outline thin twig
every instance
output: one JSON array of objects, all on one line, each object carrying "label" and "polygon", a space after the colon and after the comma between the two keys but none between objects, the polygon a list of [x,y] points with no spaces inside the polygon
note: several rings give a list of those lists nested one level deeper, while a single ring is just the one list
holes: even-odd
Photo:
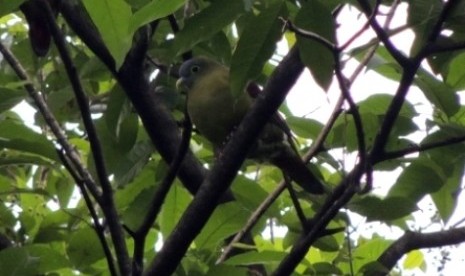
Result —
[{"label": "thin twig", "polygon": [[42,8],[44,9],[50,30],[55,43],[66,70],[68,77],[73,88],[78,105],[81,112],[83,122],[87,132],[91,149],[95,162],[96,169],[100,184],[104,193],[112,193],[111,187],[106,171],[102,148],[91,117],[88,100],[80,81],[77,72],[67,48],[66,43],[61,33],[51,12],[49,4],[43,0],[37,0],[42,3]]},{"label": "thin twig", "polygon": [[167,173],[153,197],[151,203],[142,223],[136,231],[132,233],[135,242],[133,258],[133,275],[140,275],[143,269],[143,261],[146,237],[153,224],[154,223],[168,192],[171,187],[186,153],[188,152],[192,131],[192,124],[187,113],[185,113],[184,128],[180,145],[176,156],[169,168]]},{"label": "thin twig", "polygon": [[284,173],[283,174],[283,178],[292,201],[298,218],[301,224],[302,228],[304,232],[307,230],[306,223],[307,219],[299,201],[294,189],[292,186],[290,177]]},{"label": "thin twig", "polygon": [[121,226],[114,202],[112,188],[107,173],[101,145],[92,120],[87,98],[82,86],[76,69],[67,48],[63,35],[58,27],[48,2],[45,0],[37,0],[41,5],[43,10],[52,36],[64,65],[75,95],[81,114],[84,125],[87,132],[92,153],[94,158],[96,170],[103,193],[100,198],[96,198],[106,217],[117,256],[120,273],[128,276],[131,272],[131,268],[123,230]]},{"label": "thin twig", "polygon": [[113,256],[108,243],[105,237],[105,229],[101,224],[97,213],[84,183],[77,171],[76,172],[74,168],[65,153],[59,150],[57,150],[58,155],[61,159],[62,163],[69,173],[74,180],[80,191],[84,199],[84,201],[93,221],[93,228],[96,233],[104,252],[109,270],[110,275],[114,276],[118,275],[115,265]]},{"label": "thin twig", "polygon": [[275,70],[269,79],[262,93],[258,96],[253,106],[242,121],[234,134],[225,147],[221,156],[215,163],[212,169],[191,203],[187,208],[171,235],[165,240],[164,245],[144,273],[146,275],[158,274],[156,275],[170,275],[175,270],[191,243],[205,224],[217,205],[219,197],[227,190],[256,138],[268,120],[275,112],[285,98],[286,94],[295,83],[304,68],[299,58],[298,49],[293,47]]},{"label": "thin twig", "polygon": [[[168,19],[170,24],[171,30],[172,28],[173,33],[175,33],[179,32],[180,29],[176,19],[174,15],[172,14],[171,13],[168,17]],[[184,61],[191,59],[193,56],[192,51],[188,51],[183,53],[182,52],[182,57]]]},{"label": "thin twig", "polygon": [[351,112],[353,118],[356,131],[357,140],[358,146],[358,151],[360,159],[360,163],[366,164],[366,152],[365,137],[363,125],[360,113],[359,114],[358,108],[351,95],[347,81],[342,72],[342,70],[339,55],[334,53],[335,70],[335,74],[338,81],[341,92],[345,99],[349,105],[350,109],[350,114]]},{"label": "thin twig", "polygon": [[408,154],[421,152],[442,147],[465,142],[465,136],[460,136],[456,137],[453,137],[440,141],[422,144],[423,145],[411,145],[408,147],[400,150],[385,152],[380,159],[376,160],[376,162],[380,162],[397,158],[402,157]]},{"label": "thin twig", "polygon": [[335,51],[335,44],[325,38],[313,32],[306,30],[300,28],[296,26],[289,20],[288,20],[281,17],[280,18],[284,25],[284,28],[286,28],[291,31],[301,36],[318,42],[322,45],[326,47],[328,49],[333,52]]},{"label": "thin twig", "polygon": [[64,131],[61,127],[45,101],[39,92],[34,87],[24,68],[10,50],[8,49],[0,42],[0,51],[5,59],[21,80],[25,81],[24,87],[34,102],[46,123],[55,137],[59,145],[63,148],[75,167],[83,178],[83,180],[91,193],[95,197],[99,197],[100,192],[91,175],[85,168],[81,161],[78,153],[69,142]]},{"label": "thin twig", "polygon": [[377,35],[377,36],[383,43],[386,48],[390,53],[395,60],[403,67],[409,65],[410,61],[402,52],[397,49],[390,39],[389,35],[385,31],[378,22],[373,14],[377,13],[378,4],[377,3],[374,9],[371,8],[369,2],[366,0],[358,0],[358,2],[366,16],[369,19],[370,25]]},{"label": "thin twig", "polygon": [[[315,223],[312,226],[311,230],[297,242],[295,244],[290,253],[281,263],[278,268],[274,273],[274,275],[289,275],[294,269],[305,255],[307,253],[308,249],[318,237],[318,235],[338,212],[340,208],[346,204],[352,197],[355,193],[359,181],[366,168],[362,163],[359,163],[344,179],[336,188],[331,196],[327,198],[323,206],[314,218]],[[348,87],[354,82],[357,77],[362,71],[366,64],[371,58],[375,52],[376,46],[369,50],[359,65],[355,70],[345,85]],[[339,110],[342,106],[343,100],[342,94],[339,100]],[[334,113],[335,117],[334,120],[338,117]],[[312,150],[315,151],[316,147]]]},{"label": "thin twig", "polygon": [[343,51],[366,31],[370,25],[370,22],[376,15],[374,11],[368,18],[368,19],[361,28],[344,43],[340,46],[338,47],[340,51]]},{"label": "thin twig", "polygon": [[440,34],[444,23],[449,15],[453,12],[455,7],[462,2],[460,1],[462,0],[450,0],[446,2],[445,2],[444,6],[435,24],[431,30],[431,32],[428,37],[427,42],[427,43],[431,43],[435,41],[436,41]]},{"label": "thin twig", "polygon": [[236,233],[234,237],[224,249],[221,255],[216,262],[216,264],[220,264],[226,260],[232,251],[234,247],[252,228],[258,221],[273,203],[285,189],[286,185],[285,181],[281,181],[281,182],[267,197],[258,207],[252,214],[247,221],[242,229]]},{"label": "thin twig", "polygon": [[[268,209],[272,204],[286,188],[286,182],[282,180],[279,184],[257,208],[251,215],[244,226],[234,237],[224,249],[221,255],[216,262],[218,264],[224,262],[227,258],[235,245],[237,243],[244,237],[245,233],[248,233]],[[303,161],[307,162],[320,151],[326,138],[339,115],[340,115],[342,111],[343,97],[340,97],[330,117],[324,127],[320,132],[318,136],[311,147],[303,157]]]},{"label": "thin twig", "polygon": [[279,276],[284,276],[291,275],[295,268],[306,255],[310,246],[315,242],[321,232],[326,226],[338,213],[341,208],[352,198],[356,191],[356,187],[358,187],[358,183],[364,171],[364,167],[359,163],[350,174],[347,175],[331,196],[329,196],[325,203],[314,218],[315,223],[313,224],[311,229],[296,242],[290,251],[279,265],[272,275]]},{"label": "thin twig", "polygon": [[445,45],[442,45],[437,42],[431,45],[428,50],[425,54],[427,56],[433,54],[440,53],[458,51],[456,50],[461,50],[465,49],[465,41],[461,41],[459,42],[455,42],[449,43]]}]

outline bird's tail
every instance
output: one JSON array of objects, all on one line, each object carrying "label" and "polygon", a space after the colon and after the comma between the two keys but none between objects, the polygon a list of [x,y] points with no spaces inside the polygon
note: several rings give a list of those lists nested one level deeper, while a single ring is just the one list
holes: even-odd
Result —
[{"label": "bird's tail", "polygon": [[273,157],[270,161],[272,164],[278,167],[294,181],[302,187],[306,191],[310,193],[317,194],[322,194],[324,191],[324,187],[322,183],[316,178],[310,170],[301,159],[298,155],[289,148],[289,149],[281,151]]}]

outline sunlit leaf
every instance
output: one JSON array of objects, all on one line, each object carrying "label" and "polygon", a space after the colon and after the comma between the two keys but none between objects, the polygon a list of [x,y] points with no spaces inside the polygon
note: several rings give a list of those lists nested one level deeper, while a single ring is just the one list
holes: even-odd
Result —
[{"label": "sunlit leaf", "polygon": [[190,49],[196,44],[209,38],[220,31],[224,27],[233,22],[244,10],[244,5],[243,1],[216,0],[209,6],[193,16],[186,21],[184,27],[176,35],[174,42],[173,54],[178,55]]},{"label": "sunlit leaf", "polygon": [[185,0],[165,1],[167,0],[153,0],[134,13],[131,19],[129,29],[130,33],[134,33],[138,28],[144,25],[152,22],[156,20],[167,16],[173,13],[185,4]]},{"label": "sunlit leaf", "polygon": [[415,80],[415,84],[421,89],[428,100],[450,117],[456,113],[459,109],[459,100],[458,96],[454,90],[449,86],[438,80],[428,72],[424,70],[419,70],[419,74]]},{"label": "sunlit leaf", "polygon": [[259,264],[266,264],[268,263],[273,264],[278,264],[288,253],[284,252],[272,251],[263,251],[261,252],[250,252],[234,256],[228,259],[224,264],[233,265],[238,265]]},{"label": "sunlit leaf", "polygon": [[133,30],[130,29],[132,13],[131,8],[124,0],[104,0],[100,1],[84,0],[83,2],[88,12],[104,41],[106,46],[115,60],[117,69],[121,66],[127,53],[131,46]]},{"label": "sunlit leaf", "polygon": [[403,267],[407,269],[412,269],[421,267],[421,265],[425,262],[423,254],[420,250],[415,250],[408,253],[403,263]]},{"label": "sunlit leaf", "polygon": [[56,153],[55,147],[53,146],[52,142],[45,137],[41,134],[27,127],[19,122],[16,122],[12,120],[4,120],[0,122],[0,147],[12,149],[40,155],[52,160],[58,161],[59,159]]}]

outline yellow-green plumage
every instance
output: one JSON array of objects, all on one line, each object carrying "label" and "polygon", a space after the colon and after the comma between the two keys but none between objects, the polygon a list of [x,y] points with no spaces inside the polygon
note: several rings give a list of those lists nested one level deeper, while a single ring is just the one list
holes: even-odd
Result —
[{"label": "yellow-green plumage", "polygon": [[[250,107],[251,102],[250,98],[245,95],[239,98],[234,99],[228,88],[229,73],[224,67],[224,70],[214,70],[203,76],[201,82],[194,82],[188,94],[187,107],[188,112],[192,120],[200,133],[208,139],[215,147],[219,147],[225,142],[226,138],[231,132],[232,129],[240,123],[244,115]],[[210,83],[216,83],[216,86],[211,86]]]},{"label": "yellow-green plumage", "polygon": [[[177,83],[178,89],[187,91],[187,110],[193,123],[201,134],[211,142],[216,149],[221,149],[229,136],[239,124],[253,103],[253,99],[246,93],[236,98],[232,95],[229,84],[229,72],[228,68],[210,59],[202,57],[197,57],[185,62],[179,70],[180,78]],[[248,156],[261,161],[267,161],[277,166],[281,169],[306,190],[312,193],[320,193],[324,191],[323,186],[313,175],[301,160],[297,153],[293,150],[287,142],[285,134],[278,124],[267,123]]]}]

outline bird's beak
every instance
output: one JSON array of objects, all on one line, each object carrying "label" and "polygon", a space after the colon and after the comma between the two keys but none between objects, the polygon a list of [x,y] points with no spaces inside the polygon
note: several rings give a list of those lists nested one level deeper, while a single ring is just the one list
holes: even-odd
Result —
[{"label": "bird's beak", "polygon": [[182,77],[180,78],[176,81],[176,87],[178,91],[183,93],[187,92],[187,88],[184,80]]}]

